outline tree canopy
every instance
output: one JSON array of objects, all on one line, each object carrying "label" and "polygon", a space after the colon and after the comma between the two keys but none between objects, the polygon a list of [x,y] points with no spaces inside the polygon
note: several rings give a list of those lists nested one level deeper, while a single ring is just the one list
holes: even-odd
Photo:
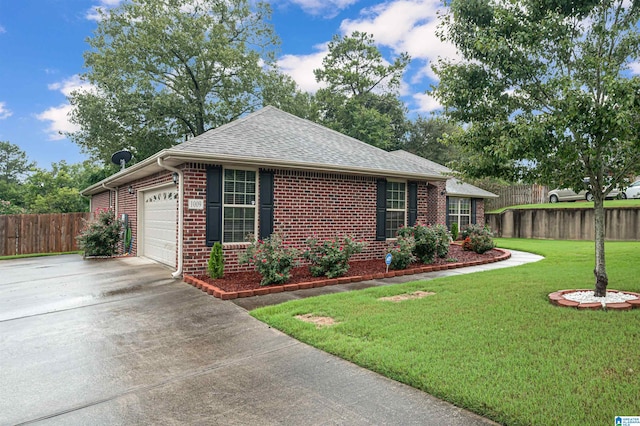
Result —
[{"label": "tree canopy", "polygon": [[570,0],[527,0],[520,2],[451,0],[450,11],[440,29],[442,38],[455,44],[465,60],[459,62],[440,60],[434,68],[441,80],[434,93],[443,105],[445,114],[451,119],[467,126],[467,131],[452,135],[451,139],[465,148],[464,171],[473,176],[497,174],[515,179],[535,180],[562,187],[580,188],[585,177],[589,178],[590,190],[594,197],[596,248],[596,295],[604,295],[607,284],[604,250],[604,197],[616,186],[624,186],[627,178],[640,170],[639,112],[640,78],[630,75],[629,65],[638,60],[640,49],[638,22],[640,9],[636,3],[620,0],[577,2]]},{"label": "tree canopy", "polygon": [[349,36],[334,36],[328,47],[329,52],[323,60],[322,68],[314,70],[316,80],[327,85],[316,92],[316,100],[319,106],[321,123],[335,130],[384,149],[391,149],[401,145],[406,131],[406,109],[399,98],[399,89],[404,71],[410,61],[410,57],[405,53],[400,54],[391,64],[387,64],[378,48],[376,47],[372,36],[366,33],[356,31]]},{"label": "tree canopy", "polygon": [[[274,48],[279,42],[269,22],[270,8],[266,3],[240,0],[131,0],[104,13],[93,36],[87,40],[91,49],[85,53],[86,72],[82,77],[92,88],[72,94],[70,101],[76,108],[71,120],[82,128],[69,136],[94,158],[107,162],[113,152],[128,148],[140,160],[190,137],[196,136],[230,121],[263,105],[263,89],[281,83],[278,73],[274,72]],[[284,95],[282,91],[271,90],[271,96]]]}]

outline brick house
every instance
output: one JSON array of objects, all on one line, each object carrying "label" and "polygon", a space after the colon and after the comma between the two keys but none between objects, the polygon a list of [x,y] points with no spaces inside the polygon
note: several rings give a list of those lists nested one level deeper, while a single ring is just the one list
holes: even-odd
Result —
[{"label": "brick house", "polygon": [[256,112],[207,132],[182,144],[162,151],[85,189],[82,194],[91,197],[91,209],[112,208],[120,215],[126,214],[133,234],[131,254],[150,258],[176,269],[175,278],[181,274],[196,275],[205,273],[211,246],[217,241],[222,242],[227,273],[249,268],[238,264],[238,255],[247,249],[246,236],[250,233],[264,238],[275,232],[281,233],[287,243],[300,248],[311,235],[326,239],[347,234],[368,242],[366,250],[358,255],[358,259],[383,258],[389,240],[401,225],[419,223],[484,223],[483,198],[496,196],[483,190],[455,192],[460,187],[443,173],[446,168],[403,151],[390,153],[273,107],[266,107]]}]

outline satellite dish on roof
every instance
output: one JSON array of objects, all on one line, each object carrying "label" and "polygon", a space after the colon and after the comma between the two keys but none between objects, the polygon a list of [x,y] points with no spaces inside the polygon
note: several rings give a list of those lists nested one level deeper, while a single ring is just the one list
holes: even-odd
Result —
[{"label": "satellite dish on roof", "polygon": [[111,158],[112,162],[117,165],[120,165],[122,171],[125,167],[125,164],[131,160],[132,156],[131,152],[130,152],[126,150],[122,150],[113,154]]}]

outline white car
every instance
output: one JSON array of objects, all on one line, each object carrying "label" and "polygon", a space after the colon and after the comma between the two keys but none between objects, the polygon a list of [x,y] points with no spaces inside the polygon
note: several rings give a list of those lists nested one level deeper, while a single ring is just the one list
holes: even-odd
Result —
[{"label": "white car", "polygon": [[[571,189],[564,188],[562,189],[555,189],[548,192],[548,198],[550,203],[556,203],[562,201],[576,201],[580,200],[593,201],[593,195],[588,190],[583,190],[577,193]],[[616,189],[614,189],[607,195],[606,199],[611,199],[618,198],[618,196],[622,196],[621,192]]]},{"label": "white car", "polygon": [[639,180],[637,181],[636,181],[630,185],[620,194],[622,199],[640,198],[640,180]]}]

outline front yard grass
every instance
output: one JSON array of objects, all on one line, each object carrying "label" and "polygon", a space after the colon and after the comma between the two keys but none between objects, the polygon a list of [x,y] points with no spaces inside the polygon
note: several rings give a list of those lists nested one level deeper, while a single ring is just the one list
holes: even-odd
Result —
[{"label": "front yard grass", "polygon": [[[615,416],[640,415],[640,309],[629,311],[582,311],[552,306],[547,299],[547,294],[560,289],[593,287],[593,242],[498,239],[498,246],[541,254],[547,258],[542,261],[517,267],[305,299],[254,310],[252,315],[301,341],[504,424],[515,425],[543,424],[564,425],[587,424],[613,424]],[[607,242],[606,247],[610,288],[640,292],[637,266],[640,262],[640,242]],[[419,291],[436,292],[432,296],[398,303],[379,301],[381,297]],[[320,328],[295,318],[304,313],[333,318],[339,324]]]}]

